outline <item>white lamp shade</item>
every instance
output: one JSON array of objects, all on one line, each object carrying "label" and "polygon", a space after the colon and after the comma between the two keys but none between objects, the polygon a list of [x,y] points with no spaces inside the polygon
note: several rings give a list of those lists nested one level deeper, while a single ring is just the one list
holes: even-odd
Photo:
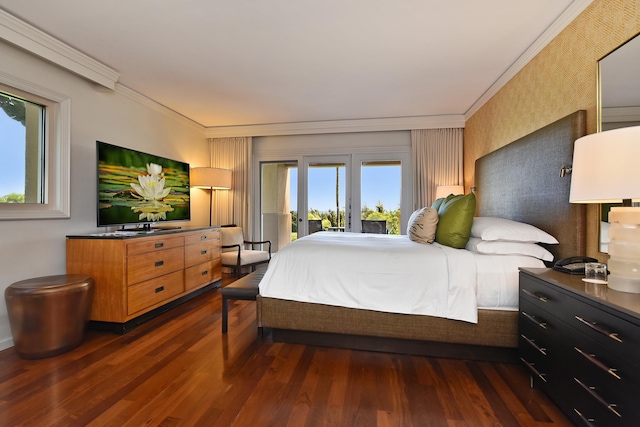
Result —
[{"label": "white lamp shade", "polygon": [[231,189],[232,172],[229,170],[218,168],[198,167],[191,169],[190,182],[191,187],[198,187],[214,189]]},{"label": "white lamp shade", "polygon": [[620,203],[624,199],[640,199],[640,166],[637,161],[640,157],[640,126],[610,130],[585,136],[575,141],[571,179],[570,202],[575,203]]},{"label": "white lamp shade", "polygon": [[460,185],[448,185],[446,186],[437,186],[435,198],[437,199],[449,196],[449,195],[454,194],[452,195],[464,194],[464,186]]}]

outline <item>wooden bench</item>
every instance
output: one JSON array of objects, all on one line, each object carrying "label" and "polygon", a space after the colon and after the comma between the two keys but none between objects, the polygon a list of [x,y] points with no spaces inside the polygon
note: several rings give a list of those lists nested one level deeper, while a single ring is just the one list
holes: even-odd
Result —
[{"label": "wooden bench", "polygon": [[258,286],[266,271],[266,267],[262,267],[221,288],[220,290],[222,297],[222,333],[226,334],[228,330],[228,300],[251,300],[255,301],[259,291]]}]

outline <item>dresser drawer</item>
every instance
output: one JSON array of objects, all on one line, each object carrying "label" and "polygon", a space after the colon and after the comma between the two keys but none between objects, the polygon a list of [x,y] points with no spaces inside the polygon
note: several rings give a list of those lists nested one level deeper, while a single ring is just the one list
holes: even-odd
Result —
[{"label": "dresser drawer", "polygon": [[569,299],[561,315],[568,324],[604,346],[621,357],[625,358],[635,363],[640,362],[640,337],[637,326],[598,308],[575,299]]},{"label": "dresser drawer", "polygon": [[140,241],[127,244],[127,256],[142,254],[184,246],[184,237],[173,237],[162,237],[143,239]]},{"label": "dresser drawer", "polygon": [[127,271],[128,277],[127,284],[130,285],[154,278],[168,273],[184,269],[184,247],[178,247],[172,249],[164,250],[138,255],[128,257],[127,262]]},{"label": "dresser drawer", "polygon": [[191,233],[185,236],[185,245],[190,245],[200,243],[206,241],[212,241],[220,239],[220,235],[219,230],[203,230],[196,233]]},{"label": "dresser drawer", "polygon": [[189,267],[204,263],[210,261],[213,257],[213,253],[216,252],[216,246],[214,242],[205,242],[203,243],[195,244],[193,245],[185,246],[185,267]]},{"label": "dresser drawer", "polygon": [[550,287],[542,282],[531,279],[525,276],[521,276],[520,283],[520,301],[524,300],[529,302],[548,312],[557,313],[562,310],[562,306],[566,303],[566,297],[562,293],[555,289]]},{"label": "dresser drawer", "polygon": [[127,290],[128,314],[131,315],[141,310],[145,309],[172,297],[178,295],[184,291],[184,280],[183,271],[181,270],[168,274],[128,287]]},{"label": "dresser drawer", "polygon": [[550,348],[553,344],[549,341],[545,343],[532,338],[532,334],[528,332],[520,333],[519,340],[519,356],[521,360],[530,371],[530,373],[534,379],[542,381],[546,383],[553,379],[554,375],[554,367],[552,359],[548,355]]},{"label": "dresser drawer", "polygon": [[[602,404],[594,404],[594,400],[588,397],[588,393],[583,390],[577,383],[573,388],[568,391],[562,398],[565,401],[564,406],[566,414],[570,416],[577,425],[595,427],[637,427],[637,421],[625,416],[620,417]],[[613,406],[611,409],[616,410]]]},{"label": "dresser drawer", "polygon": [[567,349],[567,358],[572,368],[572,373],[576,381],[586,385],[590,392],[585,394],[595,400],[594,404],[605,402],[615,405],[616,412],[627,417],[631,417],[637,420],[640,415],[640,410],[637,397],[637,386],[640,382],[640,369],[634,364],[620,357],[603,346],[580,333],[576,333],[573,342],[571,342],[572,348]]},{"label": "dresser drawer", "polygon": [[567,329],[561,320],[544,310],[543,310],[537,305],[525,300],[520,299],[519,324],[519,328],[523,328],[524,323],[538,330],[543,333],[547,339],[559,342],[566,338],[567,333]]},{"label": "dresser drawer", "polygon": [[214,282],[213,275],[212,262],[210,261],[194,266],[185,269],[185,290],[189,290],[198,287]]}]

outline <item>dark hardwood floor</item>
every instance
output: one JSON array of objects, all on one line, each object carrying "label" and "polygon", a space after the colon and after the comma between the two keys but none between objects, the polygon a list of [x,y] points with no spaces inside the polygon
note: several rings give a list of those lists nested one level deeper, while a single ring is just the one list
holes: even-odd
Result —
[{"label": "dark hardwood floor", "polygon": [[529,377],[520,365],[469,361],[275,343],[257,336],[254,301],[230,301],[229,335],[221,335],[221,298],[218,290],[200,296],[142,325],[123,336],[90,330],[82,346],[64,354],[41,360],[23,360],[11,349],[0,352],[0,426],[7,426],[271,426],[556,426],[572,426],[565,416],[538,390],[529,388]]}]

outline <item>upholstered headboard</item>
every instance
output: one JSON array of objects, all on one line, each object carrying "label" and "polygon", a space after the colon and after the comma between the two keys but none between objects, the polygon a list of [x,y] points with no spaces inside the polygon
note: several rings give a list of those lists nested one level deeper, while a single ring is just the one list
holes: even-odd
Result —
[{"label": "upholstered headboard", "polygon": [[561,244],[544,246],[554,254],[555,260],[574,255],[586,255],[586,210],[585,205],[569,203],[571,173],[566,173],[561,178],[561,169],[572,164],[574,140],[586,134],[586,111],[580,110],[476,160],[475,169],[475,182],[479,216],[489,216],[506,218],[534,225],[556,237]]}]

